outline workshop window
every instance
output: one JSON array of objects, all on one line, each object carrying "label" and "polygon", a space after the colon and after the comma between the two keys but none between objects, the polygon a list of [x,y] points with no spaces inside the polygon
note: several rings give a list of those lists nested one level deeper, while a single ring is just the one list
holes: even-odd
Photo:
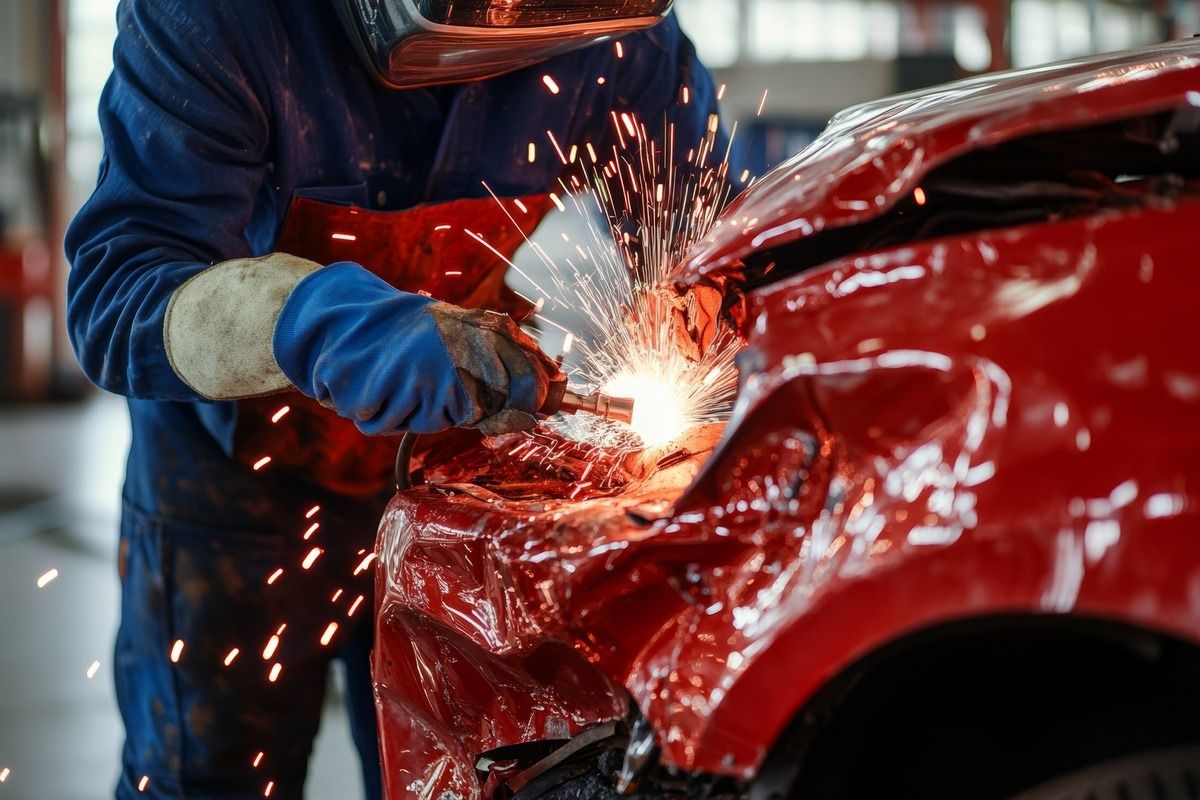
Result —
[{"label": "workshop window", "polygon": [[100,94],[112,68],[112,50],[116,35],[116,0],[70,0],[67,23],[67,166],[70,179],[70,199],[72,209],[76,208],[89,196],[95,185],[98,167],[103,151],[103,144],[97,113]]}]

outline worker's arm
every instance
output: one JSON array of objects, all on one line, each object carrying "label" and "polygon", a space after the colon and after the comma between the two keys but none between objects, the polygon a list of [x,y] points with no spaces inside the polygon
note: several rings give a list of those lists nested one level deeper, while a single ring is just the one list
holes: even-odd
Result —
[{"label": "worker's arm", "polygon": [[[254,260],[243,234],[264,178],[272,131],[257,59],[269,60],[269,24],[239,18],[256,4],[167,0],[127,0],[121,6],[113,74],[99,109],[107,150],[96,192],[73,222],[66,246],[72,259],[68,319],[73,342],[86,374],[101,387],[133,397],[165,400],[238,399],[294,387],[330,406],[369,433],[436,430],[471,424],[493,431],[529,426],[557,369],[514,325],[396,290],[355,264],[321,265],[279,253]],[[255,47],[249,48],[247,31],[257,31]]]}]

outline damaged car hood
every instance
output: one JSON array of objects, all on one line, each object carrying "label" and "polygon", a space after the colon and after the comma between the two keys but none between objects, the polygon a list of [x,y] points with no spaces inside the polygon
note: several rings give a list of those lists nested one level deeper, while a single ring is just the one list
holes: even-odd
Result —
[{"label": "damaged car hood", "polygon": [[691,248],[675,281],[683,287],[706,283],[720,287],[739,278],[741,261],[752,253],[777,248],[834,228],[848,227],[878,217],[914,190],[929,171],[965,153],[1042,132],[1072,128],[1189,105],[1200,106],[1200,38],[1135,51],[1103,55],[1007,73],[992,74],[855,106],[838,114],[813,144],[760,179],[733,202],[707,237]]}]

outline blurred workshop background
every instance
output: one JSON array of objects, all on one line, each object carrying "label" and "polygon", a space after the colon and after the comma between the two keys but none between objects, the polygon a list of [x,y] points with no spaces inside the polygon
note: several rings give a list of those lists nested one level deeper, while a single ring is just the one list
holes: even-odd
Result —
[{"label": "blurred workshop background", "polygon": [[[63,328],[67,265],[62,253],[63,228],[92,188],[103,146],[95,106],[111,66],[116,0],[0,0],[0,798],[71,800],[110,797],[122,735],[111,690],[110,651],[116,624],[116,518],[128,428],[122,400],[88,388],[76,365]],[[752,173],[757,175],[809,144],[833,112],[853,103],[985,71],[1025,66],[1191,35],[1200,30],[1200,2],[1178,0],[675,0],[682,23],[722,85],[727,120],[739,122],[737,142]],[[310,797],[356,797],[357,773],[340,705],[330,699],[310,781]],[[550,222],[551,240],[570,220]]]}]

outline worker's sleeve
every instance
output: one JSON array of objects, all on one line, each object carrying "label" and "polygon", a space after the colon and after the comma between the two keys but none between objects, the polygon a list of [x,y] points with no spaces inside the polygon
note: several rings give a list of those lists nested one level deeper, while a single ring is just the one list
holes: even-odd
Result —
[{"label": "worker's sleeve", "polygon": [[252,255],[243,234],[262,183],[270,139],[269,116],[253,85],[262,79],[248,41],[253,22],[238,17],[259,4],[240,4],[225,0],[125,0],[120,4],[113,73],[102,95],[99,114],[106,149],[95,191],[69,227],[65,246],[72,266],[68,286],[68,324],[72,343],[87,376],[102,388],[132,397],[168,400],[195,400],[202,395],[176,376],[164,347],[164,319],[174,290],[214,263]]}]

